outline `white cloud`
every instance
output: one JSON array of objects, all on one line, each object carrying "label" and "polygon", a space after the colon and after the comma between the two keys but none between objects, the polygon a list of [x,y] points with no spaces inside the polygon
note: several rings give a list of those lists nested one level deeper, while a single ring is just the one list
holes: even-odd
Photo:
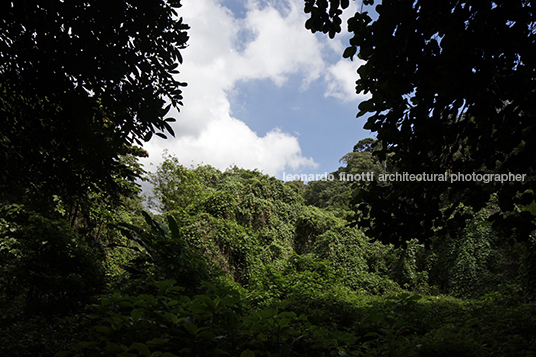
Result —
[{"label": "white cloud", "polygon": [[190,26],[189,35],[189,47],[183,51],[184,64],[178,68],[181,72],[179,79],[189,84],[183,91],[185,104],[180,113],[170,112],[178,121],[172,125],[177,137],[166,140],[154,139],[145,145],[151,156],[151,161],[157,164],[161,161],[161,154],[164,149],[177,156],[183,164],[209,164],[221,169],[234,165],[251,169],[256,168],[274,176],[288,168],[297,169],[318,167],[313,158],[303,157],[297,137],[283,132],[276,128],[261,137],[240,120],[231,116],[229,96],[237,82],[259,79],[269,79],[279,86],[283,85],[291,74],[301,74],[303,91],[311,82],[323,78],[327,84],[326,94],[345,100],[349,99],[350,83],[356,82],[355,62],[340,62],[330,67],[325,59],[327,54],[333,55],[334,49],[345,48],[339,40],[329,40],[320,36],[314,36],[304,28],[303,0],[291,0],[265,1],[247,0],[245,18],[238,19],[217,0],[185,1],[179,13]]},{"label": "white cloud", "polygon": [[353,101],[367,99],[371,96],[369,95],[356,94],[356,80],[358,79],[357,68],[366,62],[355,58],[353,62],[347,59],[341,59],[340,61],[328,68],[326,77],[327,85],[325,96],[331,96],[344,101]]},{"label": "white cloud", "polygon": [[174,148],[179,158],[181,152],[190,151],[189,157],[194,163],[207,162],[222,170],[232,165],[250,168],[259,168],[265,173],[275,176],[289,166],[295,169],[306,166],[317,167],[313,160],[302,156],[300,147],[296,138],[277,129],[268,132],[264,137],[260,137],[242,122],[230,117],[214,121],[210,127],[197,138],[189,137],[177,142]]},{"label": "white cloud", "polygon": [[241,57],[238,66],[242,79],[263,78],[270,78],[278,85],[282,85],[286,80],[286,76],[291,73],[301,72],[304,77],[304,84],[316,79],[320,76],[325,65],[322,56],[322,44],[304,28],[304,17],[301,9],[295,1],[290,1],[285,18],[274,7],[265,7],[261,10],[256,2],[250,2],[249,12],[245,22],[245,27],[257,36],[255,40],[248,44]]}]

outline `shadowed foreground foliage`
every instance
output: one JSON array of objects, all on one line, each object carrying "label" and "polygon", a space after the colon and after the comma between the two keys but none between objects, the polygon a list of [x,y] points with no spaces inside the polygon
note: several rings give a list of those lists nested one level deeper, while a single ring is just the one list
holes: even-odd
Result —
[{"label": "shadowed foreground foliage", "polygon": [[[154,201],[166,206],[164,214],[153,216],[143,212],[142,220],[124,211],[129,223],[119,223],[110,245],[104,248],[107,286],[104,294],[96,295],[83,311],[72,306],[62,313],[44,314],[44,309],[27,309],[23,315],[17,306],[2,312],[2,355],[25,356],[93,356],[345,356],[529,356],[536,353],[536,341],[530,331],[536,328],[535,305],[523,291],[523,267],[516,260],[522,252],[501,248],[490,225],[470,224],[462,240],[439,241],[430,251],[416,241],[408,242],[405,248],[373,243],[359,230],[340,217],[344,210],[334,207],[324,209],[305,205],[296,185],[282,182],[258,172],[234,168],[223,172],[207,166],[188,169],[169,156],[151,179],[156,184]],[[70,279],[84,283],[87,273],[68,278],[60,274],[57,281],[82,295],[80,287],[71,286]],[[18,275],[11,277],[12,286],[27,292],[31,284]],[[9,251],[2,249],[3,255],[16,253],[14,244]],[[91,266],[79,260],[81,268]],[[67,295],[73,303],[77,295]],[[481,223],[489,212],[482,212]]]}]

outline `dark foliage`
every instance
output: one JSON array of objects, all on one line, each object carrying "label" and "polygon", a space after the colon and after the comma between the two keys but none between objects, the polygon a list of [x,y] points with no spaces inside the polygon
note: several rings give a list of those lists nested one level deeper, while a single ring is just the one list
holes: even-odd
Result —
[{"label": "dark foliage", "polygon": [[85,195],[90,190],[105,190],[114,195],[117,188],[115,177],[133,178],[135,173],[120,162],[118,156],[127,153],[128,146],[150,139],[153,133],[164,136],[160,131],[173,132],[165,116],[169,110],[168,101],[175,107],[181,104],[181,83],[174,78],[178,64],[182,59],[179,50],[185,47],[188,26],[177,20],[174,8],[180,7],[180,1],[83,1],[3,1],[0,6],[0,123],[0,180],[1,198],[12,200],[25,194],[39,197],[55,194],[66,199]]},{"label": "dark foliage", "polygon": [[[535,141],[531,139],[536,111],[535,70],[536,13],[533,2],[524,0],[482,1],[477,2],[412,0],[389,0],[375,7],[380,17],[374,22],[366,11],[357,13],[348,20],[348,30],[354,34],[343,56],[352,57],[356,54],[367,62],[358,69],[357,92],[372,93],[372,98],[360,104],[358,117],[370,113],[365,128],[374,131],[382,145],[379,157],[385,160],[387,153],[394,153],[393,160],[399,170],[410,173],[496,173],[527,174],[526,181],[481,183],[473,181],[410,183],[397,181],[388,189],[375,184],[360,193],[356,202],[371,206],[370,217],[379,223],[370,231],[385,242],[396,242],[414,237],[427,241],[434,226],[442,228],[464,224],[466,217],[449,215],[456,207],[452,202],[464,202],[477,210],[485,206],[491,192],[498,192],[500,212],[493,218],[500,226],[524,241],[534,229],[534,216],[526,211],[516,213],[515,205],[527,205],[534,201],[533,182]],[[340,16],[347,3],[336,0],[307,0],[305,10],[312,15],[305,27],[333,35],[340,30]],[[363,5],[372,5],[374,1],[368,0]]]},{"label": "dark foliage", "polygon": [[87,245],[82,237],[78,237],[72,229],[62,220],[50,220],[37,213],[25,210],[23,206],[16,205],[0,206],[0,258],[1,263],[0,278],[0,297],[2,301],[4,318],[11,316],[14,317],[21,312],[33,314],[45,314],[64,313],[80,307],[91,300],[92,295],[101,292],[104,287],[104,272],[99,262],[99,251]]}]

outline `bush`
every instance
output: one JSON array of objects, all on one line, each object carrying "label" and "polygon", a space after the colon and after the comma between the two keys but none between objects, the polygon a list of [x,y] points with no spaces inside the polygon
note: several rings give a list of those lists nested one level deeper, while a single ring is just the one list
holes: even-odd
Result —
[{"label": "bush", "polygon": [[313,248],[313,254],[318,259],[324,259],[332,263],[333,268],[339,271],[341,282],[348,287],[356,291],[377,294],[399,289],[397,285],[387,277],[386,272],[380,272],[377,270],[380,263],[377,261],[386,257],[378,258],[377,245],[372,245],[362,232],[354,228],[340,226],[331,229],[318,237]]},{"label": "bush", "polygon": [[172,279],[179,281],[182,286],[193,292],[198,291],[201,287],[201,281],[210,278],[215,272],[198,250],[188,245],[184,236],[180,230],[176,220],[171,215],[167,216],[167,226],[150,217],[148,213],[142,212],[149,229],[148,230],[125,223],[119,225],[126,237],[137,245],[133,249],[138,252],[135,258],[122,267],[130,273],[132,277],[146,281]]},{"label": "bush", "polygon": [[[433,248],[430,252],[428,259],[431,267],[430,274],[430,283],[438,286],[443,293],[448,293],[458,297],[474,298],[496,290],[500,283],[512,282],[515,274],[507,258],[511,253],[511,247],[504,243],[496,233],[490,222],[486,222],[491,208],[487,207],[476,213],[457,234],[453,234],[433,239]],[[468,208],[460,207],[461,212],[473,212]]]},{"label": "bush", "polygon": [[318,236],[319,236],[335,226],[342,226],[344,221],[338,219],[332,214],[313,206],[303,206],[298,215],[296,223],[294,243],[294,251],[298,254],[306,254],[311,253]]},{"label": "bush", "polygon": [[[179,232],[181,236],[190,247],[199,251],[207,262],[216,266],[233,278],[237,282],[247,284],[250,278],[258,269],[261,263],[259,256],[261,248],[259,247],[257,235],[250,230],[239,225],[235,221],[220,218],[216,218],[206,213],[202,213],[195,216],[186,218],[182,217]],[[175,216],[178,216],[177,211],[169,212]]]},{"label": "bush", "polygon": [[304,315],[300,316],[293,312],[269,308],[253,311],[244,304],[238,291],[231,286],[225,284],[204,282],[207,292],[190,297],[183,293],[183,288],[176,286],[174,279],[154,283],[157,293],[132,296],[118,293],[101,297],[100,304],[96,305],[90,316],[95,322],[95,334],[91,340],[75,344],[72,351],[64,351],[57,354],[58,357],[75,356],[187,356],[198,357],[220,355],[247,356],[340,356],[339,352],[351,349],[356,340],[351,334],[336,331],[332,332],[324,328],[310,324]]},{"label": "bush", "polygon": [[92,295],[99,293],[104,286],[104,272],[101,262],[101,254],[91,249],[83,239],[77,236],[64,220],[52,220],[32,211],[26,211],[25,206],[12,204],[0,206],[0,260],[2,264],[0,272],[0,293],[4,299],[4,304],[16,309],[15,303],[23,311],[34,313],[51,313],[64,312],[80,306],[88,301]]}]

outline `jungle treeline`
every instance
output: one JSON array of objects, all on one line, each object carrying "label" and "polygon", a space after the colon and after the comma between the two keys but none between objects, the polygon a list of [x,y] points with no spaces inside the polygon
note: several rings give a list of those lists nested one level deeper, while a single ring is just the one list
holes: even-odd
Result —
[{"label": "jungle treeline", "polygon": [[[351,197],[361,184],[337,179],[341,176],[363,172],[385,173],[393,168],[375,158],[368,144],[377,142],[367,138],[341,159],[341,167],[332,173],[334,180],[284,182],[261,172],[232,167],[223,172],[210,166],[185,167],[174,156],[167,156],[154,173],[145,175],[153,190],[144,197],[132,182],[131,194],[112,204],[102,197],[95,197],[84,216],[84,207],[70,207],[58,199],[55,203],[53,219],[23,204],[2,205],[1,248],[2,354],[16,356],[143,356],[338,356],[342,355],[371,356],[530,356],[536,349],[532,332],[536,324],[530,274],[534,257],[524,244],[510,245],[496,233],[488,219],[497,206],[492,200],[471,218],[459,235],[431,237],[428,245],[413,239],[398,245],[382,243],[367,236],[355,223],[358,212],[352,210]],[[130,155],[124,159],[136,166],[135,156]]]}]

